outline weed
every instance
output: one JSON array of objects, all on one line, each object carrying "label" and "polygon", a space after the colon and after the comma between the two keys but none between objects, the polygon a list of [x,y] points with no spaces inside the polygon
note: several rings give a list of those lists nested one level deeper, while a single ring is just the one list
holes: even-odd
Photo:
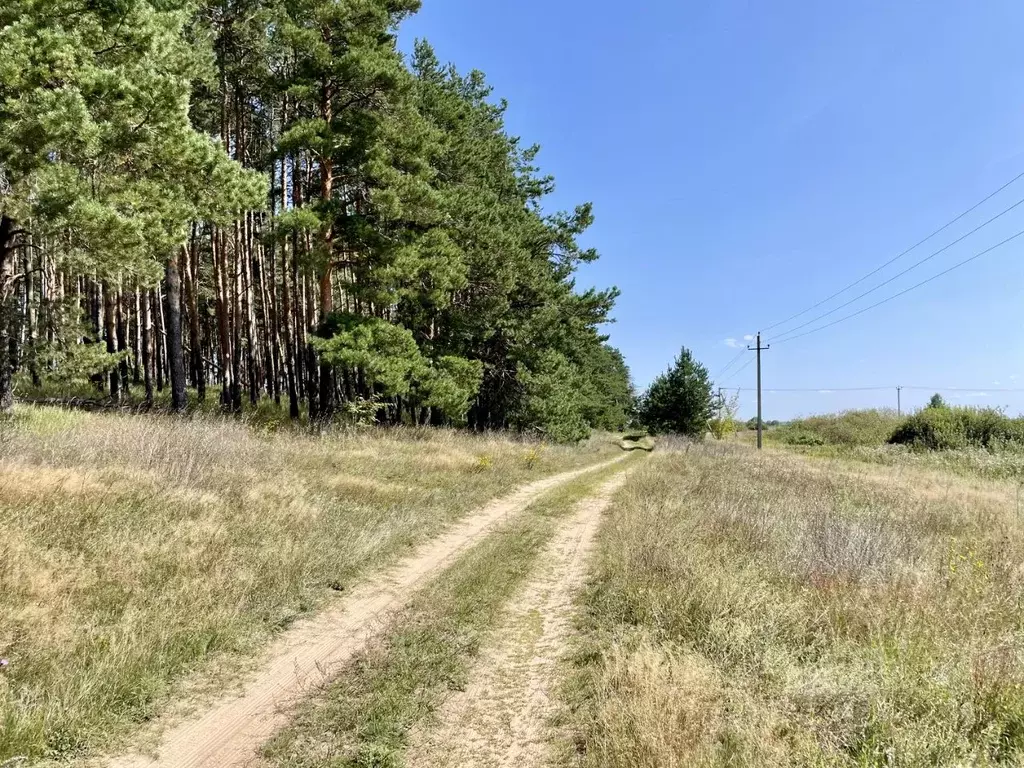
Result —
[{"label": "weed", "polygon": [[535,446],[527,450],[524,454],[524,461],[527,467],[533,467],[541,460],[541,447]]}]

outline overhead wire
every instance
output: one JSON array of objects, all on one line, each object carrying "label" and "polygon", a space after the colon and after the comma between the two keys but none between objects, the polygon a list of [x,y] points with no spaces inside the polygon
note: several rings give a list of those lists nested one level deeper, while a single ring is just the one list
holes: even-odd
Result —
[{"label": "overhead wire", "polygon": [[720,383],[723,384],[728,381],[733,379],[737,376],[754,362],[755,358],[751,357],[745,364],[736,370]]},{"label": "overhead wire", "polygon": [[975,228],[881,283],[838,306],[784,332],[769,340],[770,343],[778,343],[777,339],[788,336],[851,305],[900,278],[953,247],[1013,210],[1024,204],[1024,197]]},{"label": "overhead wire", "polygon": [[919,391],[958,392],[988,392],[1011,393],[1019,393],[1024,392],[1024,389],[1018,388],[982,387],[967,388],[963,387],[938,387],[916,386],[903,386],[902,389],[907,390]]},{"label": "overhead wire", "polygon": [[[783,392],[792,393],[821,393],[867,391],[885,391],[895,389],[895,386],[873,386],[871,387],[831,387],[809,388],[765,388],[761,391],[777,393]],[[738,391],[757,391],[752,389],[742,389]]]},{"label": "overhead wire", "polygon": [[875,269],[819,302],[783,320],[777,322],[762,329],[764,331],[768,331],[783,325],[816,309],[829,302],[872,277],[941,233],[977,209],[1022,178],[1024,178],[1024,171],[1015,177],[927,236]]},{"label": "overhead wire", "polygon": [[718,379],[731,368],[734,364],[740,360],[747,351],[745,347],[739,351],[736,356],[725,365],[713,378]]},{"label": "overhead wire", "polygon": [[[775,393],[808,393],[829,394],[837,392],[874,391],[888,391],[897,389],[915,391],[942,392],[1024,393],[1024,388],[978,387],[911,386],[904,386],[891,385],[887,386],[853,387],[782,388],[764,388],[762,392]],[[743,392],[756,392],[756,389],[748,388],[740,388],[734,391]]]},{"label": "overhead wire", "polygon": [[[781,338],[772,339],[772,343],[777,344],[785,343],[826,329],[856,317],[902,296],[954,271],[960,268],[1024,235],[1024,229],[998,243],[985,249],[922,281],[884,299],[824,325],[793,335],[788,335],[804,326],[793,329]],[[1019,202],[1024,203],[1024,198]]]}]

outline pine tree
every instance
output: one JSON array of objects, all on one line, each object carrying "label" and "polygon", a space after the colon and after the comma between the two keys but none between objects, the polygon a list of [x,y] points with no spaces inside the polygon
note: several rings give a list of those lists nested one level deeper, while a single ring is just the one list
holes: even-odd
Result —
[{"label": "pine tree", "polygon": [[[105,280],[108,300],[117,285],[132,280],[151,285],[158,282],[163,265],[172,278],[189,220],[224,209],[249,207],[260,180],[244,178],[208,138],[194,131],[188,119],[188,100],[192,79],[202,63],[183,37],[187,8],[136,0],[94,0],[82,6],[62,0],[13,0],[0,10],[0,278],[0,347],[10,352],[0,357],[0,410],[11,406],[18,353],[14,327],[19,321],[15,298],[16,283],[26,276],[16,274],[15,255],[19,248],[40,248],[42,242],[83,271]],[[183,406],[184,383],[172,364],[177,406]]]},{"label": "pine tree", "polygon": [[543,209],[554,182],[536,167],[538,150],[507,134],[503,102],[494,100],[483,74],[441,65],[430,46],[421,41],[407,66],[394,44],[397,25],[418,6],[417,0],[162,0],[89,0],[82,10],[62,0],[15,0],[0,9],[0,403],[11,402],[13,371],[24,360],[27,387],[69,377],[117,400],[143,384],[147,404],[169,383],[173,408],[184,408],[187,384],[202,398],[215,386],[229,411],[287,394],[289,415],[326,422],[338,408],[377,421],[529,430],[567,441],[584,437],[591,427],[620,428],[632,400],[628,369],[599,330],[609,319],[618,291],[576,290],[575,269],[598,256],[578,243],[594,216],[589,205],[553,215]]},{"label": "pine tree", "polygon": [[695,360],[691,352],[684,347],[672,366],[652,383],[642,398],[638,415],[639,421],[653,433],[673,433],[687,436],[700,437],[707,433],[709,420],[712,416],[714,401],[711,390],[711,382],[706,368]]}]

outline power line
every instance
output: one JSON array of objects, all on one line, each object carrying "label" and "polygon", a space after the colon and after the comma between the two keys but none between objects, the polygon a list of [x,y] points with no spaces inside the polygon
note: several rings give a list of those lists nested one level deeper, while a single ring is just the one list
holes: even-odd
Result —
[{"label": "power line", "polygon": [[[764,392],[775,393],[808,393],[829,394],[839,392],[872,391],[889,391],[895,389],[935,392],[974,392],[997,393],[1024,393],[1024,388],[974,387],[913,386],[872,386],[868,387],[832,387],[765,389]],[[746,388],[740,388],[731,391],[742,392],[756,392],[756,389]]]},{"label": "power line", "polygon": [[[788,342],[826,329],[853,318],[902,296],[939,278],[991,252],[1024,235],[1024,229],[996,244],[987,248],[935,275],[871,305],[826,324],[795,335],[785,336],[781,339],[773,340],[775,344]],[[790,333],[798,329],[794,328]]]},{"label": "power line", "polygon": [[743,371],[751,365],[755,361],[755,357],[751,357],[746,363],[731,374],[725,379],[721,383],[723,384],[739,375]]},{"label": "power line", "polygon": [[891,283],[951,248],[1013,210],[1024,203],[1023,197],[1012,205],[994,216],[982,224],[907,268],[888,279],[848,301],[793,328],[780,335],[787,336],[818,321],[830,316]]},{"label": "power line", "polygon": [[1004,388],[982,387],[967,388],[959,387],[935,387],[913,386],[905,386],[902,388],[906,390],[925,391],[952,392],[988,392],[1011,393],[1019,393],[1024,392],[1024,389],[1016,388]]},{"label": "power line", "polygon": [[[895,387],[889,386],[874,386],[872,387],[830,387],[808,388],[774,388],[762,390],[771,393],[797,393],[795,392],[808,393],[810,392],[823,394],[837,392],[872,391],[892,390]],[[741,389],[736,391],[746,392],[755,391],[751,389]]]},{"label": "power line", "polygon": [[747,350],[744,346],[744,348],[740,350],[736,356],[726,364],[726,366],[719,371],[719,372],[712,378],[716,380],[729,370],[736,362],[742,358]]},{"label": "power line", "polygon": [[863,282],[910,253],[971,213],[1017,181],[1024,177],[1024,172],[1022,172],[980,201],[921,240],[877,268],[835,293],[813,305],[785,319],[763,329],[764,332],[785,324],[825,304]]}]

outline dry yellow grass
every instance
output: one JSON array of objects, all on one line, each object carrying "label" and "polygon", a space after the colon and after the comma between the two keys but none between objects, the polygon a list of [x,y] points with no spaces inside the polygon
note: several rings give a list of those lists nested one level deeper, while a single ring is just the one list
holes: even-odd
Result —
[{"label": "dry yellow grass", "polygon": [[584,630],[574,676],[566,688],[579,764],[604,768],[751,765],[840,766],[1019,765],[1024,761],[1024,626],[1019,598],[1024,588],[1024,526],[1009,486],[949,474],[942,483],[932,467],[922,472],[909,463],[896,476],[889,467],[820,464],[786,454],[715,445],[657,455],[631,478],[604,527],[594,581],[585,597]]},{"label": "dry yellow grass", "polygon": [[527,480],[594,461],[618,449],[607,441],[577,448],[542,447],[499,436],[478,436],[442,431],[381,431],[314,437],[284,433],[264,436],[232,421],[92,415],[41,409],[20,409],[13,422],[0,426],[0,655],[11,663],[0,671],[0,761],[16,755],[63,758],[85,753],[162,708],[173,685],[215,656],[241,657],[369,568],[380,567],[477,506]]}]

